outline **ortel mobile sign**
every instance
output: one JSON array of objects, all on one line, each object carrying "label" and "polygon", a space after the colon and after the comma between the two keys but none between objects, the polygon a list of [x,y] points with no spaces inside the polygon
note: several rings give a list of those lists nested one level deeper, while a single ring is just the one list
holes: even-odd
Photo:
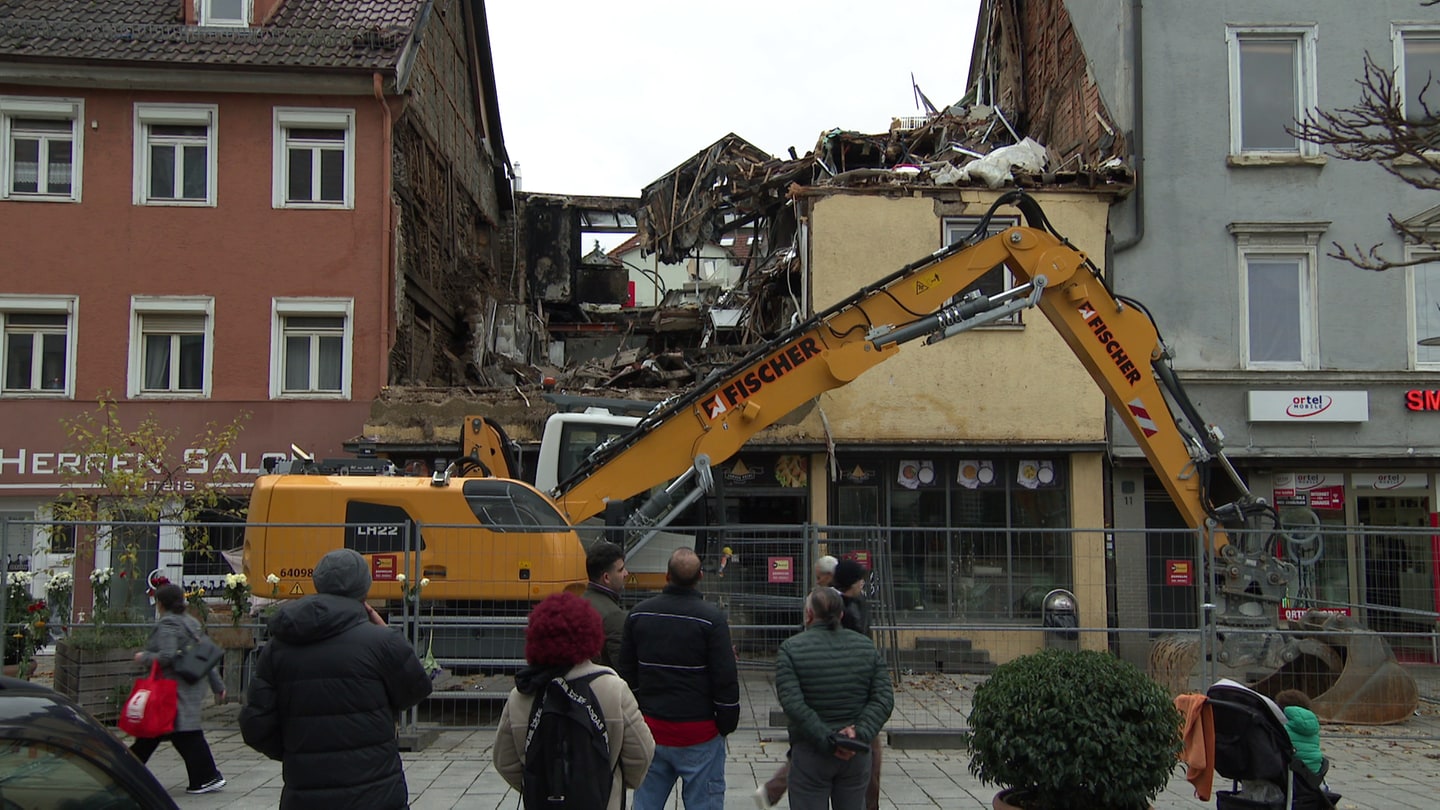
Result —
[{"label": "ortel mobile sign", "polygon": [[1317,422],[1365,422],[1369,420],[1368,391],[1341,391],[1306,390],[1302,391],[1248,391],[1249,422],[1287,422],[1294,423]]}]

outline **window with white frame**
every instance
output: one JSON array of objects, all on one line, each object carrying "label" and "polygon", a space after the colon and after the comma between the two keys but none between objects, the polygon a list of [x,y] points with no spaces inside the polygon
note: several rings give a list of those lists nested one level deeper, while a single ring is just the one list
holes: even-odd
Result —
[{"label": "window with white frame", "polygon": [[81,194],[81,173],[83,102],[77,99],[48,99],[29,97],[0,97],[0,144],[4,151],[0,166],[0,198],[14,200],[79,201]]},{"label": "window with white frame", "polygon": [[213,348],[213,299],[208,297],[163,297],[133,296],[131,302],[131,339],[128,384],[130,397],[203,397],[210,395]]},{"label": "window with white frame", "polygon": [[1440,118],[1440,26],[1430,25],[1394,25],[1392,33],[1395,51],[1395,91],[1400,100],[1402,113],[1407,122],[1431,128],[1431,145],[1440,145],[1440,127],[1434,126]]},{"label": "window with white frame", "polygon": [[1316,246],[1329,222],[1237,222],[1228,226],[1238,245],[1242,321],[1241,340],[1243,366],[1248,369],[1302,370],[1318,368],[1317,273],[1318,256]]},{"label": "window with white frame", "polygon": [[273,301],[272,331],[271,396],[275,398],[304,397],[326,397],[349,398],[352,347],[353,299],[278,298]]},{"label": "window with white frame", "polygon": [[5,396],[30,396],[69,397],[73,395],[76,299],[72,297],[11,296],[0,296],[0,326],[4,327],[0,340],[0,351],[3,355],[3,378],[0,382],[0,391]]},{"label": "window with white frame", "polygon": [[1318,155],[1318,147],[1286,132],[1316,106],[1315,51],[1316,30],[1314,26],[1230,26],[1228,30],[1231,120],[1231,154]]},{"label": "window with white frame", "polygon": [[355,114],[354,110],[278,108],[274,112],[274,182],[273,205],[277,208],[353,208]]},{"label": "window with white frame", "polygon": [[203,26],[220,26],[243,27],[249,24],[251,13],[252,0],[199,0],[199,24]]},{"label": "window with white frame", "polygon": [[1440,370],[1440,255],[1412,248],[1407,258],[1411,260],[1432,257],[1434,261],[1409,267],[1412,308],[1412,338],[1414,366],[1417,370]]},{"label": "window with white frame", "polygon": [[[1009,269],[1002,265],[989,270],[955,299],[947,303],[953,303],[969,292],[977,290],[986,296],[991,297],[1013,286],[1015,281]],[[978,216],[946,217],[943,222],[945,245],[952,245],[971,235],[982,219]],[[985,237],[993,236],[1018,224],[1018,219],[1014,217],[992,217],[987,227]],[[1014,325],[1022,323],[1019,311],[990,322],[999,325]]]},{"label": "window with white frame", "polygon": [[134,200],[136,204],[161,205],[215,205],[216,154],[215,150],[217,108],[213,105],[176,105],[136,104],[135,111]]}]

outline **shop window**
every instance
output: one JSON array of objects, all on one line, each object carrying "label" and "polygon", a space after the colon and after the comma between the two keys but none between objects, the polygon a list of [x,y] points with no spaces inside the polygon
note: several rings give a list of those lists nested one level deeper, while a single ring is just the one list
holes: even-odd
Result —
[{"label": "shop window", "polygon": [[950,519],[952,527],[951,571],[956,613],[967,619],[1039,618],[1044,595],[1054,588],[1070,588],[1073,557],[1069,529],[1070,521],[1068,469],[1064,458],[1022,457],[974,457],[957,460]]}]

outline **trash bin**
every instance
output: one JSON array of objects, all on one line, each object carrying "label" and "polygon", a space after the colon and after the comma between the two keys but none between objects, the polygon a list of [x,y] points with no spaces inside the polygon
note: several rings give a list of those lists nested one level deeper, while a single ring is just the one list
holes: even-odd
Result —
[{"label": "trash bin", "polygon": [[1045,644],[1046,648],[1078,649],[1079,632],[1078,603],[1073,593],[1063,589],[1055,589],[1046,594],[1043,602],[1042,615],[1042,623],[1045,630]]}]

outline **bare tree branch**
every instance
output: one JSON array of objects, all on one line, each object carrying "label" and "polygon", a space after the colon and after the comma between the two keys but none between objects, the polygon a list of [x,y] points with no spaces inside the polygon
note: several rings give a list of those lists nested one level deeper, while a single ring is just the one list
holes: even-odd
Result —
[{"label": "bare tree branch", "polygon": [[[1308,113],[1289,132],[1299,139],[1320,145],[1342,160],[1371,163],[1413,188],[1428,191],[1440,191],[1440,86],[1428,79],[1417,95],[1421,109],[1405,113],[1394,73],[1379,67],[1368,52],[1364,56],[1362,76],[1355,80],[1360,89],[1360,99],[1354,106]],[[1335,242],[1329,255],[1365,270],[1379,271],[1416,265],[1429,260],[1396,260],[1384,256],[1382,243],[1365,248],[1357,244],[1348,248]],[[1389,224],[1408,242],[1440,250],[1436,234],[1405,225],[1392,214],[1388,215]],[[1425,0],[1422,5],[1440,4],[1440,0]]]}]

